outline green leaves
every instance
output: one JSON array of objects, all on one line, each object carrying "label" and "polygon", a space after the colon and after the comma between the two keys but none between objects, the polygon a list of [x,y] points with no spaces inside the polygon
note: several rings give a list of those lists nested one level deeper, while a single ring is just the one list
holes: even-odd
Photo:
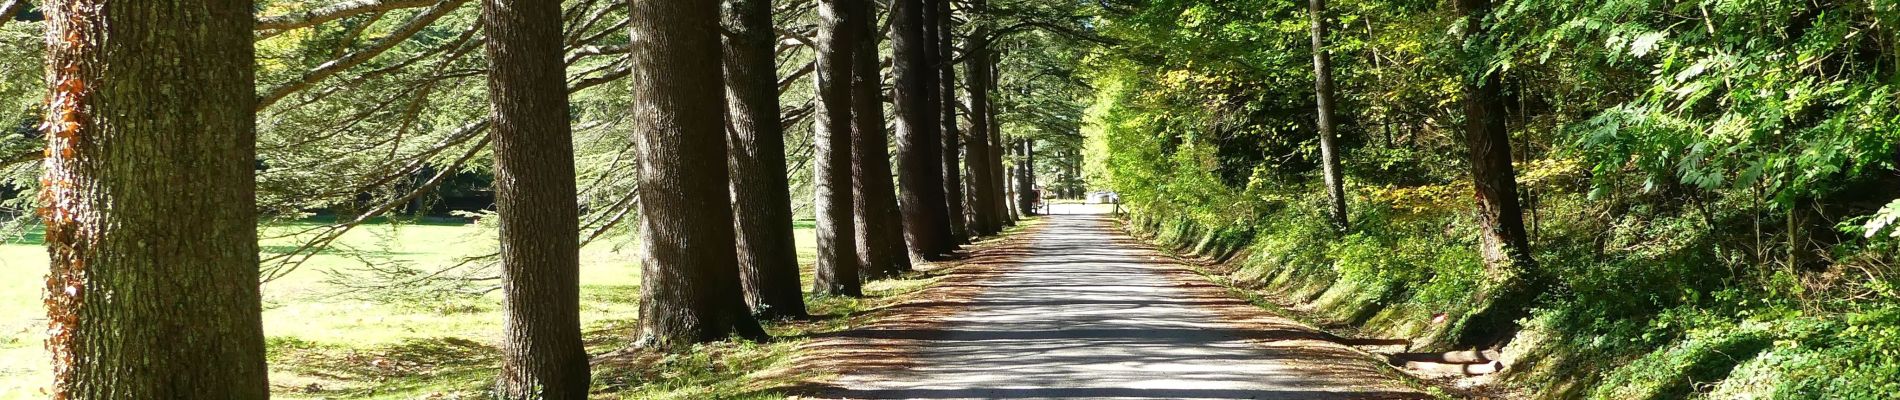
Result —
[{"label": "green leaves", "polygon": [[1870,216],[1861,228],[1865,238],[1872,238],[1884,234],[1892,238],[1900,238],[1900,229],[1887,229],[1891,228],[1900,228],[1900,226],[1895,226],[1895,222],[1900,222],[1900,198],[1886,205]]}]

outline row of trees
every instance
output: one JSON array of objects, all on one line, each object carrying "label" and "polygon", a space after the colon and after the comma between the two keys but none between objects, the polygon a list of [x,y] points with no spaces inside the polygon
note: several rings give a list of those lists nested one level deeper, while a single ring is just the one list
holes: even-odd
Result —
[{"label": "row of trees", "polygon": [[[770,0],[713,2],[641,1],[597,8],[594,3],[483,0],[475,23],[447,51],[478,44],[487,60],[474,74],[486,78],[487,118],[455,130],[448,138],[484,136],[457,163],[487,144],[493,164],[505,322],[504,363],[496,390],[506,398],[585,398],[590,380],[578,315],[578,247],[599,235],[581,209],[591,189],[578,186],[573,92],[625,76],[634,167],[627,195],[636,211],[642,265],[639,344],[661,350],[736,336],[767,340],[759,321],[806,315],[793,236],[786,125],[779,60],[785,42],[804,42],[815,50],[810,163],[818,241],[813,293],[857,297],[863,281],[899,275],[917,263],[948,259],[973,238],[997,234],[1017,218],[1007,181],[1032,182],[1033,166],[1023,161],[1010,174],[1003,155],[1016,150],[1027,162],[1030,143],[1005,141],[992,91],[1000,82],[994,40],[1009,33],[994,30],[985,2],[895,0],[884,11],[868,0],[819,0],[814,36],[776,23]],[[403,42],[400,38],[346,53],[282,85],[258,86],[261,63],[252,42],[333,21],[420,8],[393,36],[414,35],[460,7],[462,1],[354,1],[277,16],[253,17],[250,1],[108,3],[102,0],[58,0],[39,5],[45,19],[48,93],[40,131],[46,144],[38,200],[53,262],[46,289],[57,398],[268,397],[259,301],[258,215],[258,174],[285,160],[259,158],[258,113],[287,100],[302,107],[348,90],[333,88],[305,98],[302,92]],[[579,53],[625,54],[608,72],[568,73],[577,55],[572,21],[589,13],[583,32],[608,13],[625,13],[624,30],[602,29],[599,37],[626,36],[626,44],[580,48]],[[448,174],[424,173],[398,200],[409,201]],[[0,23],[31,7],[20,1],[0,2]],[[884,113],[887,94],[894,111],[895,155]],[[357,222],[393,209],[387,204],[360,213]],[[889,62],[880,57],[880,38],[889,37]],[[319,235],[312,249],[335,237]]]}]

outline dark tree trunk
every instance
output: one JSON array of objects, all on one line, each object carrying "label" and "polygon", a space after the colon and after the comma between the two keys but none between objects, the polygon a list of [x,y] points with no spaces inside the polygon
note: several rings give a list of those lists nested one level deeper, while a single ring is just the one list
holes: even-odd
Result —
[{"label": "dark tree trunk", "polygon": [[731,169],[730,191],[733,195],[737,252],[745,296],[753,314],[766,319],[799,318],[808,314],[803,299],[795,244],[783,130],[779,116],[780,108],[774,50],[775,33],[772,27],[771,0],[726,0],[725,27],[732,33],[724,37],[724,63],[728,104],[728,164]]},{"label": "dark tree trunk", "polygon": [[1489,286],[1480,292],[1487,297],[1477,302],[1482,307],[1467,320],[1458,339],[1459,344],[1486,347],[1499,345],[1517,330],[1517,320],[1528,316],[1531,302],[1540,290],[1537,277],[1537,265],[1530,253],[1517,194],[1516,181],[1506,126],[1504,98],[1501,94],[1501,79],[1496,73],[1482,73],[1492,44],[1483,18],[1491,8],[1490,0],[1457,0],[1456,5],[1466,24],[1465,49],[1482,49],[1464,54],[1463,86],[1466,139],[1479,214],[1481,250],[1489,275]]},{"label": "dark tree trunk", "polygon": [[1026,215],[1036,215],[1035,204],[1038,194],[1035,188],[1036,182],[1033,170],[1035,161],[1033,148],[1034,144],[1034,139],[1022,139],[1018,148],[1019,165],[1015,168],[1017,187],[1017,207]]},{"label": "dark tree trunk", "polygon": [[[989,202],[995,210],[996,225],[994,229],[999,232],[1003,227],[1014,225],[1016,217],[1006,194],[1008,183],[1004,156],[1009,151],[1006,140],[1000,128],[999,105],[994,101],[988,101],[988,109],[985,116],[987,122],[990,139],[990,146],[988,151],[991,185]],[[996,92],[1000,81],[1000,53],[994,50],[990,43],[985,42],[985,50],[988,70],[986,92]]]},{"label": "dark tree trunk", "polygon": [[1072,179],[1070,183],[1072,196],[1076,198],[1086,197],[1087,185],[1086,178],[1082,176],[1082,171],[1083,157],[1079,149],[1069,150],[1069,168]]},{"label": "dark tree trunk", "polygon": [[902,251],[902,237],[889,235],[899,221],[894,217],[897,205],[892,181],[882,97],[882,81],[879,69],[875,5],[869,1],[859,1],[855,26],[859,38],[853,60],[853,121],[852,152],[854,227],[857,257],[864,279],[882,279],[908,269],[908,258]]},{"label": "dark tree trunk", "polygon": [[[966,59],[968,108],[971,122],[964,148],[966,166],[969,172],[970,208],[971,220],[970,231],[973,236],[988,236],[997,233],[1001,225],[1001,218],[998,214],[996,175],[992,171],[991,136],[989,89],[991,81],[989,63],[989,44],[985,41],[990,33],[986,22],[979,22],[970,38],[966,40]],[[983,0],[974,0],[971,6],[979,13],[983,12],[985,5]]]},{"label": "dark tree trunk", "polygon": [[940,112],[939,128],[943,187],[951,241],[956,244],[967,243],[969,236],[960,160],[961,142],[956,110],[957,100],[955,86],[954,51],[952,41],[954,21],[950,6],[950,0],[933,0],[927,2],[923,10],[924,42],[929,49],[925,53],[926,65],[935,73],[937,86],[926,88],[929,93],[929,105]]},{"label": "dark tree trunk", "polygon": [[103,0],[66,0],[44,2],[48,38],[46,57],[49,86],[41,215],[51,262],[45,291],[53,381],[48,396],[57,399],[265,399],[269,397],[261,318],[255,189],[254,59],[250,0],[112,2]]},{"label": "dark tree trunk", "polygon": [[1318,116],[1317,121],[1322,157],[1323,175],[1329,198],[1329,213],[1336,230],[1345,231],[1349,225],[1345,194],[1343,190],[1343,177],[1335,141],[1335,93],[1330,62],[1324,39],[1327,33],[1326,0],[1309,0],[1311,38],[1315,76],[1315,90]]},{"label": "dark tree trunk", "polygon": [[490,62],[488,79],[497,210],[499,215],[504,325],[502,370],[497,383],[497,396],[509,399],[586,399],[590,382],[589,359],[582,342],[579,317],[578,234],[574,156],[565,81],[561,9],[558,3],[528,0],[484,0],[481,19],[487,35],[485,49]]},{"label": "dark tree trunk", "polygon": [[942,144],[928,106],[930,99],[926,74],[931,73],[928,62],[930,48],[923,38],[923,4],[921,0],[893,0],[891,35],[893,54],[893,75],[900,199],[900,207],[904,217],[903,225],[913,260],[937,260],[955,250],[950,230],[952,216],[946,208]]},{"label": "dark tree trunk", "polygon": [[816,219],[817,257],[814,269],[813,291],[823,295],[861,296],[861,288],[854,230],[852,192],[852,63],[856,47],[858,3],[867,0],[820,0],[815,71],[817,98],[815,102],[813,135],[814,211]]},{"label": "dark tree trunk", "polygon": [[707,183],[727,181],[724,96],[706,95],[705,89],[723,87],[722,64],[717,50],[721,44],[718,2],[638,1],[629,7],[631,33],[629,85],[633,88],[633,117],[638,176],[642,277],[638,346],[674,350],[692,343],[721,340],[733,333],[755,339],[766,338],[755,319],[744,312],[737,256],[732,245],[736,240],[727,185]]}]

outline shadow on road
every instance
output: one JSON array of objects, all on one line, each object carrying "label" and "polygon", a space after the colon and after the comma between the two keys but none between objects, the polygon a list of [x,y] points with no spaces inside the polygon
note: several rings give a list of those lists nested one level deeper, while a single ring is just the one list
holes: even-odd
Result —
[{"label": "shadow on road", "polygon": [[[926,310],[943,316],[929,324],[874,327],[822,335],[864,345],[866,352],[896,346],[906,349],[869,368],[853,368],[834,382],[804,392],[825,398],[991,398],[995,399],[1074,398],[1409,399],[1428,398],[1383,375],[1378,362],[1342,343],[1350,342],[1265,313],[1194,277],[1182,266],[1113,228],[1114,221],[1101,214],[1052,214],[1025,244],[1005,250],[1012,254],[990,259],[1001,264],[992,278],[955,283],[966,296],[920,300],[893,306],[896,316]],[[1218,310],[1253,309],[1244,324]]]}]

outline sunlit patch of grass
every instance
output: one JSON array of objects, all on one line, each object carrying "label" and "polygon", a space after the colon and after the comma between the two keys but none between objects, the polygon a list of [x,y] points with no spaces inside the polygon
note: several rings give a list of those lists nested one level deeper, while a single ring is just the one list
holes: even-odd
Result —
[{"label": "sunlit patch of grass", "polygon": [[625,351],[600,357],[593,368],[596,397],[630,399],[752,399],[783,398],[773,390],[798,382],[800,376],[784,373],[783,367],[797,348],[792,342],[755,343],[740,341],[729,341],[694,346],[690,350],[672,354],[641,351]]},{"label": "sunlit patch of grass", "polygon": [[494,364],[499,362],[499,350],[491,345],[457,337],[414,338],[387,345],[371,346],[326,345],[279,336],[269,342],[269,362],[278,373],[273,376],[273,385],[278,398],[440,398],[452,396],[471,397],[478,395],[483,384],[493,379],[495,372]]},{"label": "sunlit patch of grass", "polygon": [[[274,397],[288,399],[486,399],[498,369],[501,320],[498,291],[435,296],[425,300],[337,286],[340,280],[370,278],[360,274],[365,262],[402,262],[418,268],[439,268],[463,257],[495,251],[495,234],[471,225],[431,222],[364,225],[338,240],[339,249],[323,250],[296,271],[263,285],[267,347]],[[588,352],[596,355],[595,397],[636,399],[779,398],[775,390],[809,378],[789,362],[806,334],[847,329],[872,311],[939,280],[943,271],[867,283],[865,298],[814,297],[809,299],[815,320],[769,322],[767,329],[781,339],[768,343],[726,342],[701,345],[686,353],[662,354],[630,350],[637,315],[640,272],[630,240],[608,238],[582,249],[581,311]],[[38,388],[49,381],[42,342],[43,328],[39,279],[0,280],[0,399],[40,397]],[[41,243],[15,240],[0,245],[0,273],[18,277],[43,277],[47,260]],[[277,223],[261,228],[263,256],[290,251],[301,243],[284,234],[315,226],[316,222]],[[815,241],[807,220],[796,230],[801,265],[810,265]]]}]

